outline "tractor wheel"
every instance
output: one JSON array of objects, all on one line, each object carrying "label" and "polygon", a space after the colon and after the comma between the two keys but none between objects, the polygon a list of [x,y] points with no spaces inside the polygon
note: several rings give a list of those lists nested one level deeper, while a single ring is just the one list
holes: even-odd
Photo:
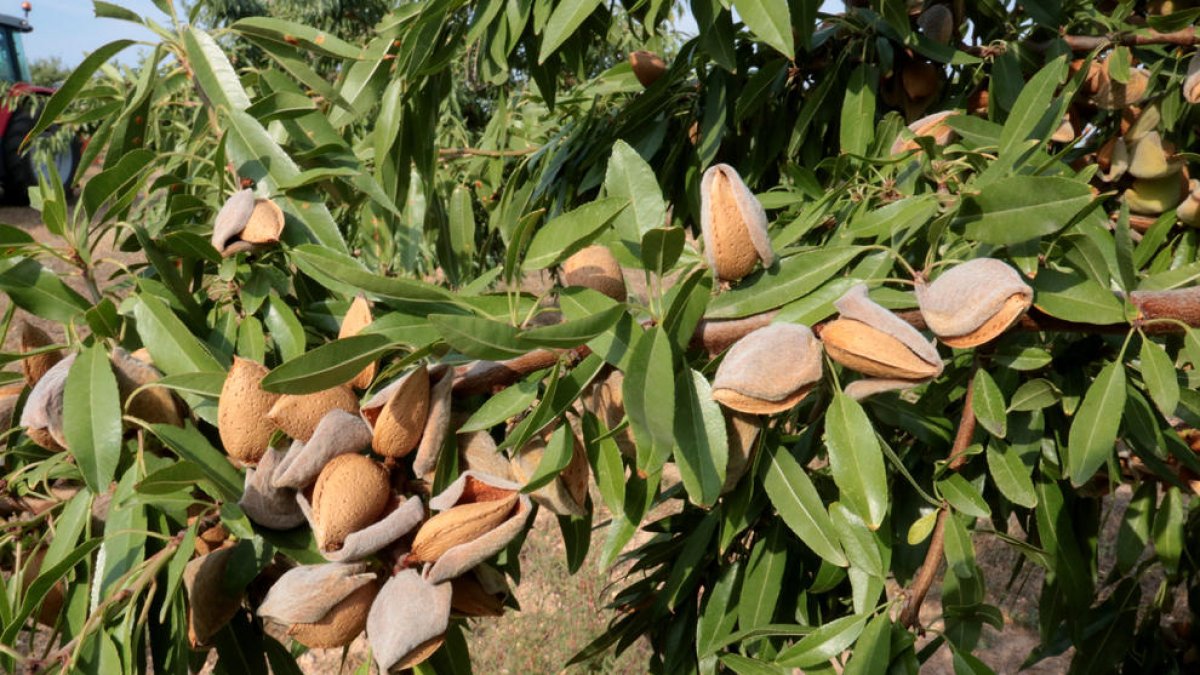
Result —
[{"label": "tractor wheel", "polygon": [[[14,205],[29,205],[28,188],[38,186],[38,174],[51,175],[48,165],[36,163],[33,152],[19,153],[21,142],[36,122],[36,112],[28,105],[24,105],[14,112],[4,133],[3,140],[4,161],[3,198],[6,203]],[[69,192],[79,162],[82,148],[78,136],[72,138],[69,147],[56,154],[51,160],[65,189]],[[52,126],[44,132],[43,136],[52,136],[58,131],[58,126]]]}]

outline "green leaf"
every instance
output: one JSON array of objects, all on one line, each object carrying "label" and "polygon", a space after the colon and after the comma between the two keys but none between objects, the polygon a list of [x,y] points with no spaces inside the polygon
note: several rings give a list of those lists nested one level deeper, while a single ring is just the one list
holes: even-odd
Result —
[{"label": "green leaf", "polygon": [[295,314],[285,301],[276,295],[268,297],[266,313],[264,320],[266,326],[282,360],[286,362],[296,358],[305,353],[306,345],[306,340],[303,328]]},{"label": "green leaf", "polygon": [[658,275],[662,275],[673,267],[678,260],[683,250],[686,239],[684,229],[680,227],[666,227],[647,230],[641,240],[641,259],[645,269]]},{"label": "green leaf", "polygon": [[891,654],[891,634],[892,624],[887,612],[882,612],[868,623],[858,638],[842,675],[869,675],[886,672]]},{"label": "green leaf", "polygon": [[243,481],[242,474],[232,465],[227,456],[212,446],[209,442],[189,421],[183,428],[165,424],[155,424],[150,427],[152,432],[173,452],[182,459],[189,461],[203,469],[208,478],[221,493],[223,499],[230,502],[237,502],[242,497]]},{"label": "green leaf", "polygon": [[982,187],[977,195],[964,196],[953,225],[965,227],[965,238],[983,243],[1001,245],[1014,244],[1034,239],[1057,232],[1091,203],[1093,197],[1088,184],[1067,178],[1052,176],[1014,176],[997,180]]},{"label": "green leaf", "polygon": [[564,424],[559,426],[551,436],[545,447],[541,460],[526,484],[521,490],[524,493],[530,493],[548,484],[570,463],[574,452],[574,436],[569,425]]},{"label": "green leaf", "polygon": [[1027,139],[1034,138],[1043,142],[1059,124],[1060,119],[1053,117],[1053,111],[1056,107],[1051,105],[1056,91],[1067,73],[1066,56],[1059,56],[1044,66],[1030,78],[1027,84],[1022,88],[1002,131],[999,144],[1000,154],[1007,154],[1021,148]]},{"label": "green leaf", "polygon": [[1157,504],[1157,483],[1153,481],[1144,481],[1134,492],[1124,513],[1117,533],[1116,552],[1116,568],[1126,575],[1132,570],[1144,552],[1151,539],[1151,531]]},{"label": "green leaf", "polygon": [[219,398],[225,379],[225,374],[220,372],[197,372],[165,376],[154,382],[154,386],[165,388],[180,392],[188,393],[215,399]]},{"label": "green leaf", "polygon": [[753,658],[734,653],[721,654],[719,659],[722,664],[738,675],[779,675],[786,671],[778,666]]},{"label": "green leaf", "polygon": [[314,53],[341,59],[358,59],[362,50],[342,40],[334,35],[309,26],[276,18],[260,16],[253,16],[238,20],[230,26],[230,29],[245,36],[254,36],[289,45],[300,46]]},{"label": "green leaf", "polygon": [[742,630],[757,628],[771,624],[778,604],[787,568],[787,548],[783,528],[776,523],[767,531],[765,536],[756,541],[750,552],[741,586],[741,590],[736,607],[738,624]]},{"label": "green leaf", "polygon": [[830,516],[841,541],[843,549],[850,564],[868,574],[879,579],[885,579],[885,571],[882,557],[875,536],[858,515],[839,502],[835,502],[829,506]]},{"label": "green leaf", "polygon": [[995,437],[1002,438],[1006,435],[1006,424],[1007,420],[1003,395],[995,381],[987,371],[981,369],[976,372],[973,387],[973,408],[975,416],[981,425]]},{"label": "green leaf", "polygon": [[842,106],[839,130],[842,154],[865,155],[874,138],[876,98],[875,91],[878,76],[875,67],[867,64],[860,64],[851,72]]},{"label": "green leaf", "polygon": [[988,518],[991,513],[990,508],[977,489],[960,474],[952,472],[949,477],[937,482],[937,487],[942,496],[946,499],[955,510],[976,518]]},{"label": "green leaf", "polygon": [[292,260],[300,270],[325,286],[348,295],[353,295],[360,291],[394,301],[403,306],[427,312],[448,308],[455,303],[453,295],[445,289],[416,280],[382,276],[368,271],[360,261],[344,253],[337,252],[315,244],[306,244],[294,248],[290,253]]},{"label": "green leaf", "polygon": [[72,72],[45,104],[36,123],[23,140],[20,150],[24,151],[29,142],[39,136],[53,125],[59,116],[76,98],[91,79],[96,70],[108,62],[117,54],[129,46],[135,44],[135,40],[122,39],[110,42],[89,52],[87,56]]},{"label": "green leaf", "polygon": [[[626,313],[619,317],[612,329],[601,334],[588,342],[588,347],[595,353],[603,357],[605,361],[623,371],[628,368],[633,346],[639,341],[645,331],[629,314]],[[569,321],[583,318],[618,305],[616,301],[591,289],[581,287],[563,288],[559,294],[559,303],[565,318]]]},{"label": "green leaf", "polygon": [[1112,292],[1087,278],[1051,269],[1042,269],[1034,280],[1035,294],[1035,306],[1051,316],[1069,321],[1093,324],[1113,324],[1126,322],[1122,303]]},{"label": "green leaf", "polygon": [[117,383],[106,351],[98,344],[80,352],[71,366],[66,381],[63,405],[63,424],[68,450],[78,466],[89,489],[96,494],[106,493],[116,473],[121,454],[122,418]]},{"label": "green leaf", "polygon": [[546,24],[545,28],[542,34],[542,40],[538,57],[538,64],[544,63],[548,57],[566,41],[601,4],[601,0],[565,0],[556,5]]},{"label": "green leaf", "polygon": [[478,317],[461,315],[431,314],[428,318],[430,323],[437,329],[447,343],[456,350],[473,358],[489,360],[502,360],[522,355],[533,349],[534,345],[528,343],[522,338],[520,329],[507,324]]},{"label": "green leaf", "polygon": [[608,196],[628,200],[631,206],[617,215],[613,222],[614,227],[624,240],[639,242],[650,229],[663,228],[666,223],[666,206],[654,171],[638,152],[621,139],[613,144],[612,154],[609,160],[604,183]]},{"label": "green leaf", "polygon": [[741,588],[741,562],[735,561],[723,567],[717,581],[705,594],[696,628],[696,658],[703,659],[716,652],[718,644],[732,633],[738,620],[738,611],[741,606],[741,601],[730,603]]},{"label": "green leaf", "polygon": [[634,347],[628,369],[624,371],[623,396],[625,409],[637,443],[637,468],[648,475],[657,472],[671,455],[676,443],[675,430],[675,361],[671,343],[661,326],[647,331]]},{"label": "green leaf", "polygon": [[466,433],[488,429],[512,418],[529,408],[533,403],[538,392],[538,386],[546,371],[538,371],[533,376],[517,382],[493,395],[478,408],[456,433]]},{"label": "green leaf", "polygon": [[523,267],[527,270],[543,269],[559,263],[588,244],[629,205],[629,200],[618,198],[606,198],[591,202],[551,219],[536,232],[525,255]]},{"label": "green leaf", "polygon": [[1009,412],[1018,412],[1040,410],[1055,404],[1061,399],[1061,393],[1053,383],[1043,378],[1037,378],[1023,383],[1014,393],[1008,407]]},{"label": "green leaf", "polygon": [[605,504],[611,513],[622,513],[624,506],[625,484],[625,467],[622,460],[620,448],[612,436],[601,438],[610,432],[595,415],[589,413],[584,416],[582,424],[590,461],[597,488]]},{"label": "green leaf", "polygon": [[159,299],[147,293],[137,295],[137,302],[134,306],[134,314],[139,335],[150,354],[156,367],[167,375],[201,372],[223,373],[226,369],[182,321]]},{"label": "green leaf", "polygon": [[1120,425],[1126,394],[1126,378],[1123,363],[1117,361],[1106,364],[1089,388],[1071,424],[1068,445],[1067,467],[1072,484],[1078,487],[1086,483],[1114,452],[1114,445]]},{"label": "green leaf", "polygon": [[33,259],[16,257],[0,261],[0,290],[7,294],[14,304],[37,316],[62,323],[68,323],[91,305],[86,300],[68,286],[56,274]]},{"label": "green leaf", "polygon": [[675,384],[676,398],[675,423],[676,444],[674,458],[690,500],[695,504],[706,507],[715,504],[725,480],[728,455],[725,419],[720,406],[712,397],[711,385],[701,373],[689,368],[680,372]]},{"label": "green leaf", "polygon": [[758,40],[765,43],[778,51],[790,60],[794,60],[795,54],[792,36],[792,25],[788,2],[784,0],[733,0],[733,6],[746,25]]},{"label": "green leaf", "polygon": [[1142,374],[1148,392],[1161,412],[1168,417],[1173,416],[1179,401],[1180,389],[1174,366],[1165,349],[1145,336],[1142,342],[1140,357]]},{"label": "green leaf", "polygon": [[870,616],[866,614],[857,614],[839,618],[822,625],[794,645],[783,650],[776,658],[776,664],[797,668],[814,668],[822,665],[841,653],[857,640]]},{"label": "green leaf", "polygon": [[841,493],[843,499],[866,523],[871,530],[877,529],[886,515],[889,499],[887,476],[883,461],[883,455],[870,420],[858,402],[838,391],[825,414],[827,448],[833,478]]},{"label": "green leaf", "polygon": [[804,469],[786,449],[775,446],[768,446],[763,449],[767,454],[767,472],[763,482],[764,489],[784,522],[817,555],[834,565],[844,567],[849,564],[839,544],[835,528],[823,504],[820,496]]},{"label": "green leaf", "polygon": [[307,394],[325,390],[349,382],[369,364],[378,360],[396,349],[397,345],[385,336],[378,334],[360,334],[336,340],[316,348],[275,368],[262,379],[260,386],[265,391],[284,394]]},{"label": "green leaf", "polygon": [[552,348],[573,348],[588,342],[610,329],[625,312],[624,305],[616,305],[586,317],[569,320],[561,323],[519,331],[518,336],[521,342],[536,346]]},{"label": "green leaf", "polygon": [[1179,487],[1172,486],[1167,489],[1154,517],[1152,533],[1155,553],[1170,578],[1174,578],[1177,572],[1184,545],[1185,519],[1185,510],[1184,499]]},{"label": "green leaf", "polygon": [[807,251],[784,259],[778,265],[750,276],[734,289],[720,294],[711,301],[707,315],[710,318],[739,318],[776,308],[800,298],[818,288],[849,263],[862,250],[856,247],[833,247]]},{"label": "green leaf", "polygon": [[1037,504],[1037,495],[1030,474],[1030,468],[1025,465],[1017,451],[998,441],[994,441],[988,444],[986,452],[987,463],[994,482],[1003,496],[1011,502],[1027,508],[1034,508]]},{"label": "green leaf", "polygon": [[909,528],[906,537],[907,543],[911,546],[917,546],[928,537],[935,527],[939,510],[930,510],[912,523]]}]

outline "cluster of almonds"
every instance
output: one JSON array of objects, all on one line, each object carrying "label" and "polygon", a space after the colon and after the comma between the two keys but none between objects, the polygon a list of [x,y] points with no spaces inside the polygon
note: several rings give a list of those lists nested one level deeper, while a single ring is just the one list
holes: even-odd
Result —
[{"label": "cluster of almonds", "polygon": [[278,243],[285,224],[284,213],[272,199],[256,198],[252,189],[246,188],[231,196],[217,214],[211,239],[212,246],[224,257]]},{"label": "cluster of almonds", "polygon": [[[835,361],[867,377],[847,385],[846,393],[858,399],[878,392],[911,387],[938,377],[944,366],[934,343],[927,341],[913,326],[868,298],[866,285],[858,284],[834,303],[840,316],[822,327],[819,340],[806,325],[776,323],[749,333],[730,348],[713,381],[713,397],[728,408],[750,414],[772,414],[788,409],[801,400],[822,377],[822,348]],[[925,278],[916,279],[916,298],[926,325],[943,343],[955,348],[970,348],[989,342],[1010,328],[1032,304],[1032,290],[1012,267],[996,259],[980,258],[950,268],[930,284]],[[701,184],[701,222],[709,263],[718,279],[735,280],[749,273],[760,260],[767,267],[774,261],[762,206],[731,167],[717,164],[706,171]],[[782,362],[793,367],[780,368]]]},{"label": "cluster of almonds", "polygon": [[[945,80],[945,74],[941,68],[908,48],[898,52],[892,72],[884,77],[880,87],[881,98],[890,106],[903,109],[908,120],[919,118],[930,105],[937,99]],[[934,42],[945,45],[950,44],[955,38],[956,26],[961,24],[963,17],[962,6],[953,7],[943,2],[915,2],[910,7],[910,16],[915,17],[917,30],[925,37]]]},{"label": "cluster of almonds", "polygon": [[[294,566],[274,582],[257,611],[260,616],[288,626],[288,635],[311,648],[343,647],[365,629],[380,670],[415,665],[433,653],[442,642],[452,611],[463,616],[498,616],[507,590],[502,575],[482,563],[505,547],[525,526],[533,507],[530,499],[512,479],[518,459],[537,450],[529,447],[510,464],[493,444],[473,450],[483,468],[468,467],[455,482],[428,500],[429,515],[419,492],[427,492],[451,427],[452,368],[418,366],[382,388],[360,406],[355,389],[369,388],[377,372],[373,363],[344,385],[304,395],[272,394],[260,386],[268,371],[264,365],[236,357],[223,387],[218,406],[219,434],[230,457],[248,467],[240,507],[253,522],[268,529],[285,530],[307,523],[327,564]],[[184,581],[191,598],[190,633],[194,645],[204,644],[234,615],[243,599],[224,594],[221,585],[230,549],[226,545],[190,561]],[[371,313],[364,297],[357,297],[344,318],[340,336],[354,335],[371,322]],[[396,563],[383,571],[373,571],[368,561],[377,554]],[[286,452],[271,443],[280,432],[292,440]],[[412,475],[401,475],[398,462],[403,458]]]},{"label": "cluster of almonds", "polygon": [[1150,105],[1142,109],[1128,108],[1123,115],[1121,136],[1111,138],[1096,152],[1096,161],[1101,170],[1100,176],[1105,182],[1113,183],[1126,179],[1128,185],[1122,193],[1131,213],[1150,216],[1156,216],[1176,207],[1178,219],[1187,225],[1198,226],[1197,208],[1200,204],[1200,181],[1189,179],[1186,164],[1171,143],[1163,140],[1159,131],[1161,116],[1157,105]]}]

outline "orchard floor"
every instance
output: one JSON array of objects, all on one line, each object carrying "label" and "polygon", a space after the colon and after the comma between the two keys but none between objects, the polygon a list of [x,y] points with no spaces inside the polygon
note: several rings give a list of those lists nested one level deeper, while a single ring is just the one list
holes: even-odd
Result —
[{"label": "orchard floor", "polygon": [[[650,648],[641,640],[619,657],[608,656],[564,670],[563,664],[603,631],[615,613],[604,607],[622,581],[620,571],[610,574],[598,568],[594,550],[578,574],[568,575],[564,549],[554,517],[542,510],[522,552],[523,581],[515,592],[522,611],[510,611],[500,618],[474,621],[468,639],[476,672],[506,674],[573,672],[642,673],[647,671]],[[999,673],[1016,673],[1037,642],[1037,606],[1042,574],[1031,564],[1009,586],[1005,583],[1018,553],[994,538],[983,535],[976,537],[978,560],[989,583],[988,600],[1002,609],[1006,621],[1003,631],[986,628],[976,655]],[[353,672],[367,656],[366,642],[361,638],[351,646],[343,663],[341,650],[329,650],[304,655],[300,662],[306,673]],[[0,206],[0,222],[20,227],[41,241],[54,244],[35,210]],[[1101,542],[1114,542],[1116,529],[1129,497],[1126,489],[1105,500],[1107,518]],[[114,251],[110,240],[98,248],[97,257],[107,259],[98,276],[102,283],[119,266],[137,262],[137,255]],[[1046,674],[1066,672],[1070,658],[1070,652],[1058,657],[1044,660],[1024,672]],[[924,673],[954,673],[950,651],[943,647],[926,665]],[[923,607],[922,622],[928,624],[941,614],[937,583]],[[51,268],[64,275],[71,286],[82,291],[82,279],[63,264],[51,263]],[[50,329],[52,337],[63,338],[57,327],[20,312],[23,317]],[[1112,568],[1112,552],[1102,551],[1101,572]],[[595,520],[599,528],[605,525],[608,514],[597,513]],[[0,313],[8,304],[7,297],[0,293]],[[1152,594],[1155,581],[1147,579],[1145,591]],[[889,595],[900,590],[890,586]]]}]

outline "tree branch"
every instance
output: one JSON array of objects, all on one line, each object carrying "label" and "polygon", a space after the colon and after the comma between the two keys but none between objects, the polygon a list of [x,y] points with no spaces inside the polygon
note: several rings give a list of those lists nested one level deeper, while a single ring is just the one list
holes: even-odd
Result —
[{"label": "tree branch", "polygon": [[1167,33],[1162,33],[1152,30],[1145,33],[1125,33],[1116,35],[1098,36],[1065,35],[1061,36],[1073,52],[1087,52],[1112,45],[1139,46],[1162,44],[1180,46],[1187,46],[1200,45],[1200,37],[1194,28],[1186,28],[1178,31]]},{"label": "tree branch", "polygon": [[438,150],[439,157],[446,159],[451,159],[472,156],[478,156],[495,158],[516,157],[531,154],[538,151],[541,147],[532,147],[523,149],[503,150],[492,150],[464,147],[454,147],[450,148],[443,148]]}]

